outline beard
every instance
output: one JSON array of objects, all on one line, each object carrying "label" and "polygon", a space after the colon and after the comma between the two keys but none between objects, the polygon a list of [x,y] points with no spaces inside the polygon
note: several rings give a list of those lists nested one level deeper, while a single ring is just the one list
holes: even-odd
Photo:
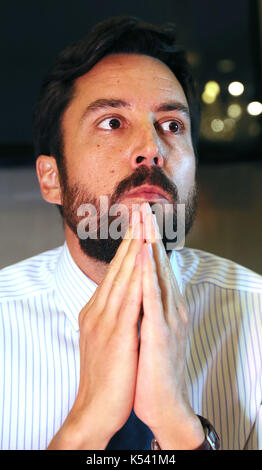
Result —
[{"label": "beard", "polygon": [[[177,205],[183,203],[179,200],[177,186],[165,176],[161,168],[155,166],[150,168],[142,164],[135,170],[133,174],[121,181],[115,188],[112,195],[106,195],[107,203],[107,210],[101,211],[100,201],[89,192],[86,186],[77,184],[70,185],[65,171],[60,172],[60,180],[62,192],[62,206],[60,210],[62,214],[64,221],[70,228],[78,238],[80,247],[84,254],[101,262],[108,263],[113,259],[122,240],[125,232],[128,226],[129,217],[125,215],[111,215],[113,206],[119,203],[124,194],[144,184],[155,185],[163,189],[169,198],[167,218],[162,219],[160,234],[167,253],[171,251],[169,247],[171,243],[177,242]],[[197,186],[195,184],[189,194],[187,200],[182,202],[185,204],[183,237],[185,238],[193,224],[197,207]],[[85,216],[80,216],[78,211],[79,207],[87,204],[95,209],[95,215],[89,219],[89,235],[87,238],[79,237],[79,225]],[[107,226],[109,227],[114,224],[121,227],[118,237],[113,236],[107,231],[107,237],[101,237],[101,227]],[[165,208],[165,204],[156,204],[151,202],[149,203],[158,220],[157,210],[154,211],[155,206]],[[167,224],[172,226],[172,234],[170,237],[170,229],[167,238],[165,227]],[[93,224],[93,229],[90,229]]]}]

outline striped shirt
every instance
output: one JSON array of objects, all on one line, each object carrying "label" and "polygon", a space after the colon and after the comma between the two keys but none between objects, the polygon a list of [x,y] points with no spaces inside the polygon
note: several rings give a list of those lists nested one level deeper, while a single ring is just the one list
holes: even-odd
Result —
[{"label": "striped shirt", "polygon": [[[75,400],[79,382],[79,336],[78,315],[98,286],[80,270],[72,258],[65,242],[63,246],[43,253],[0,270],[0,449],[45,449],[67,416]],[[186,383],[191,405],[196,414],[206,417],[214,426],[220,437],[222,449],[262,449],[262,277],[235,263],[200,250],[185,248],[171,254],[171,264],[181,285],[192,319],[187,352]]]}]

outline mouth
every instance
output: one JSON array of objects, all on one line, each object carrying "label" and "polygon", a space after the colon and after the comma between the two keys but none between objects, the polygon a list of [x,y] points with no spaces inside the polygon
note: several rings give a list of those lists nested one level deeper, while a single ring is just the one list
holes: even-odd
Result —
[{"label": "mouth", "polygon": [[124,199],[140,199],[148,201],[153,201],[160,200],[164,201],[169,202],[169,198],[167,194],[166,194],[164,190],[157,186],[149,185],[143,185],[138,187],[124,195]]}]

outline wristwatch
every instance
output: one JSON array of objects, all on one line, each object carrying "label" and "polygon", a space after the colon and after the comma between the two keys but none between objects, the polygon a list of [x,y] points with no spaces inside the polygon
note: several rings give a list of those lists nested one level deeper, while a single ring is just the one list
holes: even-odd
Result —
[{"label": "wristwatch", "polygon": [[211,423],[205,418],[199,415],[197,415],[200,420],[201,423],[205,434],[205,439],[203,443],[196,449],[194,450],[218,450],[220,447],[220,441],[219,437]]},{"label": "wristwatch", "polygon": [[[210,422],[205,418],[199,415],[197,415],[202,425],[205,435],[205,439],[201,445],[197,448],[192,450],[218,450],[220,447],[220,440],[214,428]],[[152,439],[151,448],[153,450],[161,450],[160,446],[155,438]]]}]

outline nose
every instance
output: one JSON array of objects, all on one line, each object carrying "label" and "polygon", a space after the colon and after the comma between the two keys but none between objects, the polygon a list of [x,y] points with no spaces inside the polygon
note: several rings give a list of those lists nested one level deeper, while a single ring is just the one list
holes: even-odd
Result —
[{"label": "nose", "polygon": [[135,138],[138,143],[139,144],[135,145],[131,156],[131,161],[130,161],[132,169],[135,170],[138,166],[145,165],[149,167],[153,166],[157,166],[162,168],[164,163],[164,159],[162,154],[161,147],[158,136],[156,130],[153,125],[149,125],[142,133],[140,129],[139,135]]}]

